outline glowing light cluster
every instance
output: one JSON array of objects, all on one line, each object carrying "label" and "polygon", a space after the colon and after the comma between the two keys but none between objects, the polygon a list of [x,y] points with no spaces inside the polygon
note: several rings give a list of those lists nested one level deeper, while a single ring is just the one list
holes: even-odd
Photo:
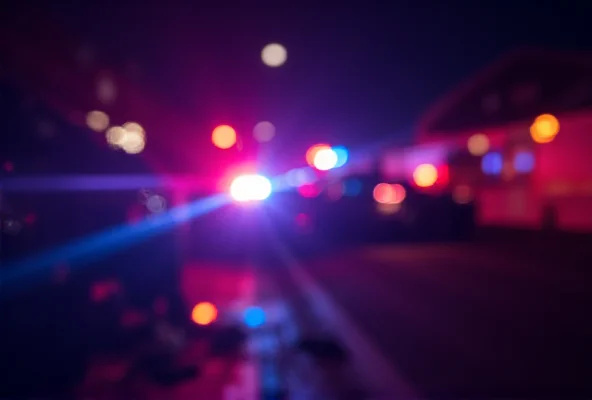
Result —
[{"label": "glowing light cluster", "polygon": [[315,155],[313,162],[315,168],[321,171],[325,171],[329,170],[333,168],[337,165],[338,159],[337,155],[333,149],[329,148],[320,149]]},{"label": "glowing light cluster", "polygon": [[138,154],[144,150],[146,143],[146,138],[144,128],[139,124],[135,122],[129,122],[121,126],[115,126],[108,129],[106,135],[107,142],[113,147],[122,149],[129,154]]},{"label": "glowing light cluster", "polygon": [[263,176],[254,174],[252,175],[243,175],[234,179],[230,187],[230,194],[235,201],[242,202],[260,201],[264,200],[270,196],[272,191],[272,186],[270,180]]},{"label": "glowing light cluster", "polygon": [[347,149],[345,147],[341,146],[332,147],[326,144],[316,144],[309,148],[305,155],[307,164],[319,170],[324,171],[344,166],[347,163],[349,156]]}]

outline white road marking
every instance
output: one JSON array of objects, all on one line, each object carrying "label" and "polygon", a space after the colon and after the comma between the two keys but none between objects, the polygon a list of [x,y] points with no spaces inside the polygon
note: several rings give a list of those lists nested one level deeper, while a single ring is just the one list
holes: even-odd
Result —
[{"label": "white road marking", "polygon": [[412,399],[418,399],[418,395],[406,382],[402,376],[397,370],[381,353],[378,349],[350,319],[347,315],[330,297],[320,286],[304,269],[290,252],[287,247],[277,240],[276,236],[270,235],[283,262],[285,262],[292,277],[303,294],[308,297],[309,303],[314,306],[314,310],[319,320],[324,321],[328,324],[332,331],[345,345],[352,355],[353,366],[356,372],[363,380],[369,390],[379,396],[378,398],[393,399],[397,398]]}]

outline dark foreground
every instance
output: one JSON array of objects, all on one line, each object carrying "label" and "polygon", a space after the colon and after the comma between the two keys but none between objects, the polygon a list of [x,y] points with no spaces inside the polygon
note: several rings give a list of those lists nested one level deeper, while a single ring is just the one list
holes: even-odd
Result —
[{"label": "dark foreground", "polygon": [[[592,301],[590,286],[592,274],[578,254],[564,254],[520,246],[481,244],[379,245],[333,252],[301,263],[304,268],[380,350],[414,390],[424,398],[563,398],[592,396],[592,383],[589,378],[589,366],[592,359],[592,324],[589,318]],[[269,270],[280,281],[285,278],[283,269]]]},{"label": "dark foreground", "polygon": [[[268,247],[264,258],[254,252],[239,264],[227,261],[193,262],[183,269],[181,291],[188,308],[201,300],[218,304],[221,324],[239,324],[247,334],[247,346],[257,345],[238,357],[212,352],[212,340],[189,340],[181,353],[182,364],[198,366],[194,377],[170,388],[158,387],[140,379],[127,384],[122,398],[141,393],[142,398],[224,398],[230,391],[249,399],[268,398],[347,399],[393,398],[367,385],[361,375],[380,376],[377,364],[350,365],[356,362],[326,349],[302,349],[302,341],[337,337],[343,345],[353,333],[330,324],[335,309],[347,316],[368,343],[372,344],[417,398],[589,398],[592,394],[592,384],[587,373],[592,359],[592,324],[589,320],[592,298],[590,287],[592,273],[588,267],[589,254],[582,246],[525,244],[515,241],[486,241],[469,244],[391,244],[350,246],[346,249],[326,249],[321,253],[296,254],[290,264]],[[331,311],[311,298],[312,288],[294,278],[294,268],[304,271],[335,307]],[[250,306],[259,306],[266,312],[265,323],[255,328],[245,327],[243,311]],[[103,398],[119,398],[104,383],[101,389],[82,387],[78,393]],[[93,371],[101,367],[94,361],[86,365],[83,381],[93,381]],[[46,368],[54,372],[60,370],[57,359]],[[350,348],[345,352],[352,354],[360,349]]]}]

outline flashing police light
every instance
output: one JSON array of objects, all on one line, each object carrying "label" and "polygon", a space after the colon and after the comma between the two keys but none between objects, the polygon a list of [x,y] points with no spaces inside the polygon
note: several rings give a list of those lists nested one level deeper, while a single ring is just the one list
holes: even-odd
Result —
[{"label": "flashing police light", "polygon": [[272,187],[270,180],[262,175],[253,174],[251,175],[243,175],[239,176],[232,181],[230,188],[230,194],[233,199],[238,202],[242,202],[261,201],[266,199],[271,195]]}]

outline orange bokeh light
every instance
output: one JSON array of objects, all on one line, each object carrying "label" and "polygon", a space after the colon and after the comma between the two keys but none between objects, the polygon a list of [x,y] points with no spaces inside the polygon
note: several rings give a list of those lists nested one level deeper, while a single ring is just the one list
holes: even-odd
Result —
[{"label": "orange bokeh light", "polygon": [[236,132],[231,126],[227,125],[220,125],[213,130],[212,135],[212,143],[217,147],[221,149],[228,149],[235,145],[237,141],[237,137]]},{"label": "orange bokeh light", "polygon": [[193,309],[191,316],[193,322],[199,325],[208,325],[215,321],[218,315],[218,311],[216,307],[211,303],[207,302],[198,303]]},{"label": "orange bokeh light", "polygon": [[329,145],[325,144],[318,144],[311,146],[306,153],[306,161],[309,166],[314,167],[315,165],[315,158],[318,152],[322,150],[330,150],[331,148]]},{"label": "orange bokeh light", "polygon": [[489,149],[490,145],[489,138],[485,135],[481,133],[478,133],[473,135],[468,139],[467,143],[467,147],[470,154],[476,156],[481,156],[487,153]]},{"label": "orange bokeh light", "polygon": [[548,143],[554,140],[559,131],[560,127],[559,122],[556,117],[550,114],[542,114],[536,118],[530,128],[531,138],[537,143],[541,144]]},{"label": "orange bokeh light", "polygon": [[414,169],[413,175],[413,179],[415,183],[418,187],[425,188],[432,186],[435,184],[438,178],[438,172],[435,166],[431,164],[421,164]]}]

